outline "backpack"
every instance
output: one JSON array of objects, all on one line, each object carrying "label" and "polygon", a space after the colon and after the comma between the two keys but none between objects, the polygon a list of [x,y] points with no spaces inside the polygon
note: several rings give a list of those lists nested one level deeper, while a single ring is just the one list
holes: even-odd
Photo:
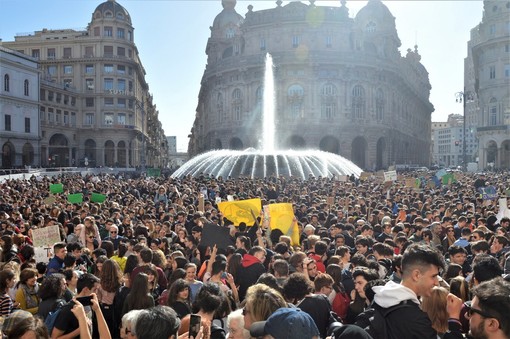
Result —
[{"label": "backpack", "polygon": [[48,330],[48,334],[51,336],[53,328],[54,328],[56,320],[62,308],[63,304],[64,303],[58,302],[57,302],[55,307],[53,311],[49,312],[44,321],[45,326]]},{"label": "backpack", "polygon": [[414,307],[413,304],[414,304],[412,300],[405,300],[389,308],[384,308],[380,306],[374,302],[371,309],[369,309],[370,313],[373,311],[373,315],[369,319],[369,325],[365,329],[372,337],[374,339],[392,339],[393,337],[388,334],[387,321],[386,319],[389,314],[399,309],[407,307]]}]

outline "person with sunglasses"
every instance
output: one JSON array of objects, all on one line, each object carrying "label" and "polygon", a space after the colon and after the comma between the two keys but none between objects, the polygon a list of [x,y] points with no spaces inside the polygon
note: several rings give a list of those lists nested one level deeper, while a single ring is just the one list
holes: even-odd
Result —
[{"label": "person with sunglasses", "polygon": [[[487,339],[510,338],[510,322],[508,316],[510,313],[510,283],[501,277],[497,277],[491,280],[483,282],[476,286],[473,290],[473,299],[469,302],[463,304],[461,299],[450,293],[448,297],[447,307],[450,318],[449,322],[459,321],[462,307],[467,309],[465,316],[469,321],[469,335],[474,339]],[[445,339],[455,338],[459,337],[452,332],[452,336],[445,336]]]}]

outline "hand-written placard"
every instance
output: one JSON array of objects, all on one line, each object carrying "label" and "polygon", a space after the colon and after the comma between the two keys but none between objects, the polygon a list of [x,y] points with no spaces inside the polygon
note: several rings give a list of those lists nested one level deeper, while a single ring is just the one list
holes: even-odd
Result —
[{"label": "hand-written placard", "polygon": [[34,247],[50,247],[52,248],[54,244],[61,241],[60,234],[58,226],[47,226],[49,227],[40,228],[32,230],[33,240]]}]

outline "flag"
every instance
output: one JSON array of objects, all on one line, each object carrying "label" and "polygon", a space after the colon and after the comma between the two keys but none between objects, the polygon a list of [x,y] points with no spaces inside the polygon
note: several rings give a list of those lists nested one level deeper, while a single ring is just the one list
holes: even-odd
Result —
[{"label": "flag", "polygon": [[452,184],[456,182],[455,177],[453,173],[449,173],[441,177],[442,180],[442,183],[443,185],[447,185]]},{"label": "flag", "polygon": [[271,230],[277,229],[281,230],[284,235],[290,236],[292,246],[298,246],[300,237],[299,230],[297,225],[294,221],[294,215],[293,208],[291,203],[280,203],[278,204],[269,204],[270,224]]},{"label": "flag", "polygon": [[222,202],[218,203],[218,207],[223,216],[232,222],[237,226],[242,222],[246,223],[249,226],[254,224],[255,222],[253,215],[258,216],[261,210],[261,201],[260,197],[255,199],[251,199],[238,201],[230,201]]},{"label": "flag", "polygon": [[75,194],[69,194],[68,196],[68,200],[69,202],[74,204],[75,203],[82,203],[83,201],[83,193],[79,193]]},{"label": "flag", "polygon": [[97,193],[92,193],[91,196],[91,202],[96,202],[101,203],[105,201],[106,199],[106,195],[101,194]]},{"label": "flag", "polygon": [[51,184],[49,188],[50,188],[50,192],[54,194],[58,193],[62,193],[63,191],[63,184]]}]

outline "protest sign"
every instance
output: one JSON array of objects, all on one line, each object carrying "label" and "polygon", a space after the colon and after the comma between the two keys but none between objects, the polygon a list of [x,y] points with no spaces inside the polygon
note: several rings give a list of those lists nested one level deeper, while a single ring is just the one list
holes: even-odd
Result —
[{"label": "protest sign", "polygon": [[68,202],[73,203],[82,203],[83,201],[83,193],[77,193],[75,194],[69,194],[67,198],[68,198]]},{"label": "protest sign", "polygon": [[201,240],[200,245],[207,247],[211,247],[211,248],[215,245],[220,249],[226,249],[228,246],[235,245],[230,236],[230,231],[228,227],[222,227],[215,224],[206,224],[203,228]]},{"label": "protest sign", "polygon": [[384,172],[384,180],[385,182],[392,181],[396,181],[397,179],[397,172],[395,171],[386,171],[388,172]]},{"label": "protest sign", "polygon": [[63,184],[51,184],[49,187],[52,194],[62,193],[64,191],[63,188]]},{"label": "protest sign", "polygon": [[261,201],[260,197],[255,199],[242,200],[236,201],[232,201],[222,202],[217,205],[224,217],[233,222],[237,227],[242,222],[246,223],[249,227],[255,223],[252,213],[256,216],[260,215],[261,207]]},{"label": "protest sign", "polygon": [[101,203],[105,201],[106,199],[106,195],[96,193],[92,193],[91,196],[91,202],[96,202]]},{"label": "protest sign", "polygon": [[277,229],[281,230],[283,234],[291,237],[291,242],[293,246],[299,245],[299,239],[300,235],[295,222],[294,224],[294,215],[293,208],[291,203],[281,203],[277,204],[269,204],[270,224],[271,231]]},{"label": "protest sign", "polygon": [[61,241],[59,227],[55,225],[51,226],[34,229],[32,230],[33,242],[34,247],[50,247],[52,248],[54,244]]}]

